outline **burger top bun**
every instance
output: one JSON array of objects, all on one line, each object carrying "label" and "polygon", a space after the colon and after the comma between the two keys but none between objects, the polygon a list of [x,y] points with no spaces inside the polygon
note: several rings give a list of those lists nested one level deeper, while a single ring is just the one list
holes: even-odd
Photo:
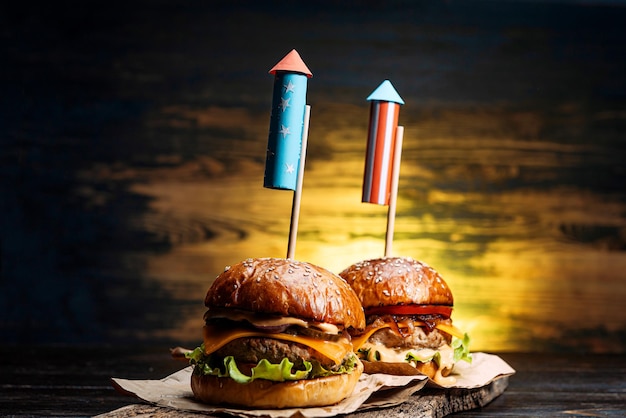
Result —
[{"label": "burger top bun", "polygon": [[337,275],[321,267],[305,262],[279,258],[257,258],[246,260],[225,269],[215,280],[205,296],[205,305],[209,308],[230,308],[274,315],[295,317],[314,322],[323,322],[359,330],[365,328],[365,317],[359,300],[350,286]]},{"label": "burger top bun", "polygon": [[365,309],[373,307],[415,304],[453,306],[453,295],[447,284],[435,270],[424,263],[420,262],[408,257],[386,257],[377,259],[362,261],[352,265],[339,274],[345,280],[350,284],[360,299]]}]

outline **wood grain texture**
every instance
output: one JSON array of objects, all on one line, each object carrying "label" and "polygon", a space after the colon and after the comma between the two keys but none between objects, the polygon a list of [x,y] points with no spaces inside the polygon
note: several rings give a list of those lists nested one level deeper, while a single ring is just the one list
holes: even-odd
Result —
[{"label": "wood grain texture", "polygon": [[[0,345],[0,416],[93,416],[116,413],[120,416],[150,416],[172,415],[172,411],[143,404],[136,399],[120,395],[111,387],[110,378],[116,376],[132,379],[160,379],[180,369],[183,363],[172,360],[167,349],[157,345],[147,347],[76,347],[43,346],[26,348]],[[598,354],[502,353],[498,355],[516,370],[516,374],[508,379],[506,390],[497,396],[505,388],[495,385],[483,392],[473,391],[461,393],[426,390],[410,401],[393,408],[377,409],[352,415],[373,418],[383,417],[418,416],[418,411],[425,416],[442,416],[457,411],[454,416],[469,417],[523,417],[622,416],[626,415],[626,354],[604,355]],[[193,416],[177,412],[180,417]]]}]

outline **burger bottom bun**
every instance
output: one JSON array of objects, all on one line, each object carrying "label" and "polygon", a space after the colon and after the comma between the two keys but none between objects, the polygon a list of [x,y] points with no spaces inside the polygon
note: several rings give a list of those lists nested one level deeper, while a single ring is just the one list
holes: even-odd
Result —
[{"label": "burger bottom bun", "polygon": [[364,372],[370,374],[382,373],[383,374],[406,376],[413,375],[424,375],[432,379],[435,377],[438,367],[435,362],[431,361],[424,363],[419,362],[415,365],[407,362],[377,362],[363,361],[364,368]]},{"label": "burger bottom bun", "polygon": [[274,382],[262,379],[258,379],[246,384],[241,384],[227,377],[204,376],[193,373],[191,379],[191,387],[196,399],[206,404],[223,404],[259,408],[279,408],[325,406],[336,404],[350,395],[353,391],[363,371],[363,364],[359,362],[352,373],[335,375],[307,380],[280,382]]}]

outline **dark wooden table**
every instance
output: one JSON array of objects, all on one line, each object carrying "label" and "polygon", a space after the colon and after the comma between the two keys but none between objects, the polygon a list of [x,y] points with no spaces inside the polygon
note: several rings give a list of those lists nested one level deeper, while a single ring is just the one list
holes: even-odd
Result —
[{"label": "dark wooden table", "polygon": [[[155,345],[150,347],[0,347],[0,416],[92,416],[112,411],[127,405],[140,403],[133,398],[119,395],[110,384],[110,377],[121,377],[131,379],[160,379],[182,368],[186,364],[170,359],[168,346]],[[554,416],[573,417],[626,416],[626,355],[609,355],[503,353],[498,354],[518,372],[510,378],[508,390],[484,407],[453,415],[465,417],[485,417]],[[355,415],[372,416],[376,414],[364,412]]]}]

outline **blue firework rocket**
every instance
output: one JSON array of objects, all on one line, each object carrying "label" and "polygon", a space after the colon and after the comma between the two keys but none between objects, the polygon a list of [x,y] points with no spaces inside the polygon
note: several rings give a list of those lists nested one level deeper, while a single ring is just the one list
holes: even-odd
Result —
[{"label": "blue firework rocket", "polygon": [[275,75],[266,160],[264,182],[264,187],[273,189],[296,190],[299,165],[301,153],[304,117],[306,102],[307,80],[313,75],[304,63],[295,48],[270,70],[270,74]]}]

